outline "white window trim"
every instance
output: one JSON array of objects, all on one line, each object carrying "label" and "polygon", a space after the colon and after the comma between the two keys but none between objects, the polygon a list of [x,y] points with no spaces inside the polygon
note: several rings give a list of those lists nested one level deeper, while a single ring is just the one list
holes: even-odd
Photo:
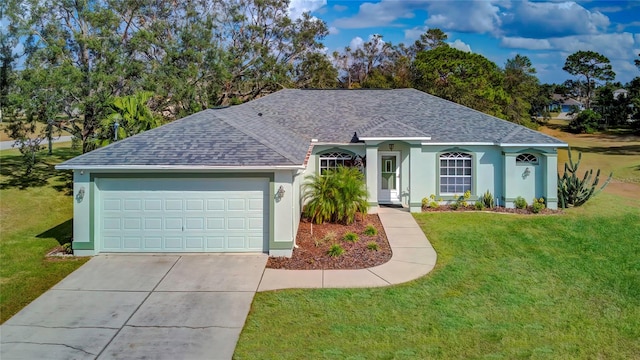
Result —
[{"label": "white window trim", "polygon": [[[473,158],[472,154],[454,151],[440,154],[438,158],[439,194],[442,195],[463,195],[467,191],[473,191]],[[443,175],[441,174],[442,170],[442,160],[459,160],[468,161],[469,165],[468,167],[464,165],[460,168],[456,166],[451,167],[447,166],[446,169],[462,169],[463,174],[459,175],[448,175],[450,174]],[[458,178],[469,179],[469,184],[443,184],[443,178],[452,179]],[[464,190],[452,192],[442,192],[441,190],[443,185],[448,187],[452,185],[455,189],[456,186],[462,186]],[[464,174],[464,169],[469,169],[469,175]]]},{"label": "white window trim", "polygon": [[[328,169],[335,170],[340,165],[344,166],[344,161],[351,161],[353,158],[353,156],[347,153],[339,152],[328,152],[317,155],[319,159],[318,164],[318,170],[319,174],[323,174],[323,170],[330,170]],[[323,160],[328,161],[335,161],[336,167],[323,166],[322,164]]]},{"label": "white window trim", "polygon": [[522,153],[524,154],[519,154],[516,158],[516,165],[537,165],[539,164],[539,160],[538,156],[535,155],[530,153]]}]

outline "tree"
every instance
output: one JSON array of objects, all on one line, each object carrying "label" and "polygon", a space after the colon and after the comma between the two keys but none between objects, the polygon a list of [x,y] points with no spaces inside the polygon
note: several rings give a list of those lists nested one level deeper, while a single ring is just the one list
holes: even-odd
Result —
[{"label": "tree", "polygon": [[143,91],[133,95],[114,98],[111,103],[112,111],[106,118],[101,121],[99,130],[97,128],[96,141],[98,146],[103,146],[118,140],[120,140],[151,129],[160,126],[161,122],[158,116],[154,115],[147,105],[147,104],[152,97],[152,93]]},{"label": "tree", "polygon": [[438,47],[432,50],[419,52],[413,64],[415,87],[426,92],[477,110],[502,118],[506,118],[504,111],[511,99],[509,95],[503,88],[504,75],[498,66],[481,55],[464,52],[447,46],[448,47]]},{"label": "tree", "polygon": [[615,72],[613,71],[608,58],[596,52],[590,51],[579,51],[567,57],[563,70],[575,76],[584,78],[586,89],[586,108],[590,110],[590,101],[592,94],[592,90],[597,80],[604,81],[612,81],[615,77]]},{"label": "tree", "polygon": [[602,121],[601,126],[605,128],[612,126],[626,125],[626,121],[631,113],[632,108],[629,106],[631,103],[631,96],[618,96],[617,99],[614,95],[615,90],[622,87],[621,84],[608,84],[597,89],[593,107],[602,117]]},{"label": "tree", "polygon": [[[637,66],[640,70],[640,59],[635,59],[634,61],[636,68]],[[638,55],[640,58],[640,53]]]},{"label": "tree", "polygon": [[315,89],[335,88],[338,84],[338,71],[329,60],[326,55],[317,52],[313,52],[305,55],[303,60],[296,66],[295,73],[295,83],[297,88],[317,88]]},{"label": "tree", "polygon": [[531,125],[531,103],[538,93],[539,82],[535,75],[536,71],[528,57],[517,54],[514,58],[507,60],[505,67],[505,74],[504,87],[506,92],[510,95],[511,99],[505,110],[505,114],[508,120],[520,124],[526,124]]},{"label": "tree", "polygon": [[429,28],[425,33],[420,35],[420,39],[415,41],[414,46],[416,53],[422,51],[433,49],[443,46],[448,46],[446,42],[448,35],[438,28]]}]

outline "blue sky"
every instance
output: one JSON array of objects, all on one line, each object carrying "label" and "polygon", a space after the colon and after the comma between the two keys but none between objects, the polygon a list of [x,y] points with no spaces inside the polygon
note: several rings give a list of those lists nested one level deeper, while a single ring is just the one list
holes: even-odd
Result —
[{"label": "blue sky", "polygon": [[482,54],[503,68],[507,59],[519,54],[529,56],[542,83],[560,83],[572,77],[562,69],[567,56],[579,50],[592,50],[605,55],[610,59],[618,81],[626,83],[640,74],[634,62],[640,52],[640,1],[515,1],[507,0],[485,1],[405,0],[291,0],[290,11],[293,18],[306,11],[327,23],[331,33],[323,41],[329,54],[348,45],[357,46],[374,34],[380,34],[387,42],[411,44],[429,28],[439,28],[447,33],[450,45],[462,50]]}]

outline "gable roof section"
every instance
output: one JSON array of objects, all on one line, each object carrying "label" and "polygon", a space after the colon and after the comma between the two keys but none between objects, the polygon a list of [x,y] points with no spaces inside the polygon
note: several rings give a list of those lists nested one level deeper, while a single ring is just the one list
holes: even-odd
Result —
[{"label": "gable roof section", "polygon": [[483,144],[537,146],[567,146],[563,142],[541,133],[413,89],[377,90],[302,90],[286,89],[247,103],[226,108],[206,110],[80,156],[63,163],[57,168],[105,167],[141,168],[148,167],[236,167],[303,166],[313,139],[317,139],[318,143],[347,144],[362,138],[378,138],[419,139],[424,144]]},{"label": "gable roof section", "polygon": [[289,154],[274,151],[269,144],[253,134],[244,131],[215,116],[216,110],[206,110],[165,125],[117,142],[69,160],[58,166],[62,169],[95,166],[107,168],[111,167],[180,166],[222,167],[249,166],[268,166],[279,165],[283,166],[300,165],[292,160]]}]

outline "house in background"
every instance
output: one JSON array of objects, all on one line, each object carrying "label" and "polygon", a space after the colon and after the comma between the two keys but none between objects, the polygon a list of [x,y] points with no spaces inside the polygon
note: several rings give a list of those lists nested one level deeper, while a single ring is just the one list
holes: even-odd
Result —
[{"label": "house in background", "polygon": [[620,88],[613,91],[613,98],[617,100],[621,98],[627,98],[628,96],[628,91],[625,89]]},{"label": "house in background", "polygon": [[284,90],[244,104],[225,108],[206,110],[58,164],[57,169],[74,171],[74,252],[79,255],[92,255],[104,252],[266,252],[274,256],[291,256],[303,205],[301,200],[306,176],[341,166],[359,166],[365,175],[371,211],[375,212],[381,204],[399,204],[415,212],[421,211],[421,200],[432,194],[449,202],[469,190],[473,201],[488,190],[502,206],[512,207],[516,197],[523,196],[529,203],[533,198],[545,197],[549,208],[557,208],[557,148],[568,145],[552,137],[413,89],[390,90]]},{"label": "house in background", "polygon": [[576,99],[570,98],[560,94],[552,94],[552,101],[549,107],[549,111],[554,112],[568,113],[576,109],[580,111],[584,110],[585,108],[584,104]]}]

